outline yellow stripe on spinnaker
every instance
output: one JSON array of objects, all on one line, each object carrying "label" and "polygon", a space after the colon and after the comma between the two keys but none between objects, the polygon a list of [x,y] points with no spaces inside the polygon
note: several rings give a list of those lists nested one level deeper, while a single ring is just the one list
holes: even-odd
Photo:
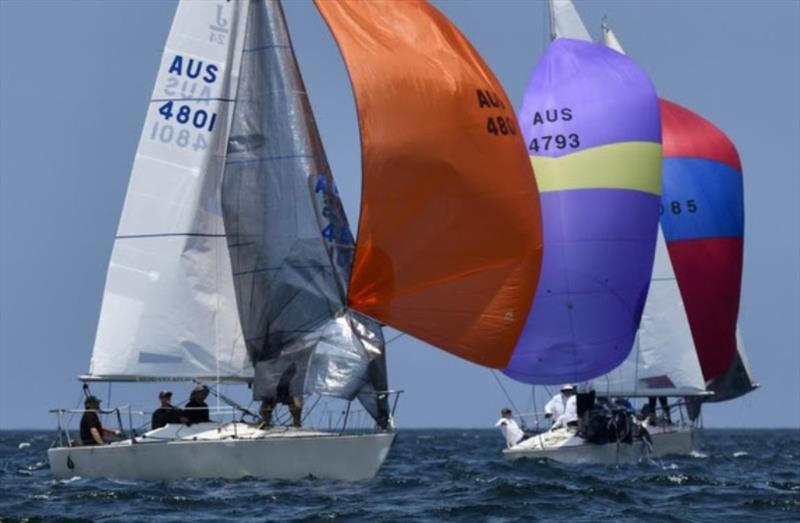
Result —
[{"label": "yellow stripe on spinnaker", "polygon": [[595,147],[557,158],[541,156],[531,157],[538,186],[540,192],[559,191],[563,190],[604,188],[636,190],[661,195],[662,144],[650,142],[624,142]]}]

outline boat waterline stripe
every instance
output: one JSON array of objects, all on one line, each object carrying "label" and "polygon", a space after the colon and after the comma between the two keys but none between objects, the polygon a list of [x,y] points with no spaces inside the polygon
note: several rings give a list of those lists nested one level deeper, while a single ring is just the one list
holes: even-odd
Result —
[{"label": "boat waterline stripe", "polygon": [[148,238],[171,237],[197,237],[220,238],[226,237],[225,234],[190,233],[155,233],[151,234],[125,235],[119,235],[114,238],[117,239],[131,239]]},{"label": "boat waterline stripe", "polygon": [[576,189],[627,189],[650,193],[656,195],[661,195],[661,144],[652,142],[626,142],[595,147],[556,158],[541,156],[531,156],[538,187],[540,192],[562,191]]},{"label": "boat waterline stripe", "polygon": [[261,162],[272,161],[288,160],[293,159],[312,159],[315,157],[312,155],[287,155],[283,156],[270,156],[251,158],[238,160],[234,159],[228,160],[225,162],[227,165],[244,164]]}]

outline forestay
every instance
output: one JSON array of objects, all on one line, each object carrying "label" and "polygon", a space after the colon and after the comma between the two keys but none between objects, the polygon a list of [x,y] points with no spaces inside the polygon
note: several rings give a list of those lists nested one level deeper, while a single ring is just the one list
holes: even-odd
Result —
[{"label": "forestay", "polygon": [[202,378],[244,379],[252,375],[239,324],[220,204],[220,187],[233,99],[236,88],[248,4],[239,2],[181,2],[178,7],[162,58],[132,171],[128,190],[111,257],[89,374],[96,378],[131,379]]},{"label": "forestay", "polygon": [[482,365],[504,367],[528,314],[539,273],[541,254],[540,215],[536,183],[520,137],[512,107],[495,76],[455,26],[433,7],[423,1],[360,1],[315,2],[339,44],[352,81],[358,110],[362,147],[363,189],[357,248],[348,300],[353,308],[444,350]]}]

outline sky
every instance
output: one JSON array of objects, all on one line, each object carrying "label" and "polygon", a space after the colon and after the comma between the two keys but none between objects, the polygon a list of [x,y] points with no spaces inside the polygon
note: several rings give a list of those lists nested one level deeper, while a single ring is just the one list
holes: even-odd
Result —
[{"label": "sky", "polygon": [[[75,406],[81,392],[76,376],[87,371],[111,249],[146,108],[175,7],[175,1],[65,2],[2,0],[0,8],[0,429],[55,427],[49,408]],[[742,399],[706,407],[703,420],[706,427],[800,427],[800,1],[583,1],[575,3],[595,38],[604,15],[630,56],[649,72],[661,96],[686,106],[714,122],[736,143],[744,165],[746,224],[740,327],[759,389]],[[500,376],[510,400],[490,372],[404,335],[387,347],[391,388],[404,390],[397,416],[399,427],[490,427],[506,403],[524,410],[531,401],[530,389]],[[360,150],[354,102],[343,62],[326,26],[309,0],[290,0],[285,9],[295,49],[332,170],[354,231],[360,199]],[[544,2],[489,0],[439,0],[433,2],[462,30],[495,72],[518,109],[529,76],[547,43],[548,25]],[[158,384],[114,386],[112,402],[153,407]],[[177,396],[188,389],[190,385],[172,384]],[[244,399],[248,392],[241,387],[228,392]],[[94,388],[107,400],[106,386]]]}]

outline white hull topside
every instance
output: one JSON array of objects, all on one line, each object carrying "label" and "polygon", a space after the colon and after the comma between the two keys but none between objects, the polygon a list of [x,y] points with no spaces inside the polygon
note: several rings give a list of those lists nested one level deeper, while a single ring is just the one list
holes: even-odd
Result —
[{"label": "white hull topside", "polygon": [[351,481],[369,479],[375,476],[388,454],[395,437],[395,432],[356,434],[336,434],[303,429],[285,429],[259,430],[241,423],[204,423],[191,426],[171,425],[147,433],[142,437],[102,446],[80,446],[51,448],[47,453],[54,479],[66,479],[74,477],[157,481],[190,478],[224,478],[231,479],[245,477],[292,480],[310,477]]},{"label": "white hull topside", "polygon": [[689,455],[693,449],[694,428],[678,425],[663,427],[648,427],[652,441],[652,452],[644,442],[637,440],[629,444],[624,443],[592,444],[577,436],[574,431],[562,429],[537,435],[523,441],[511,448],[502,451],[507,459],[534,458],[545,458],[567,464],[589,464],[610,465],[639,462],[643,459],[664,457],[670,455]]}]

